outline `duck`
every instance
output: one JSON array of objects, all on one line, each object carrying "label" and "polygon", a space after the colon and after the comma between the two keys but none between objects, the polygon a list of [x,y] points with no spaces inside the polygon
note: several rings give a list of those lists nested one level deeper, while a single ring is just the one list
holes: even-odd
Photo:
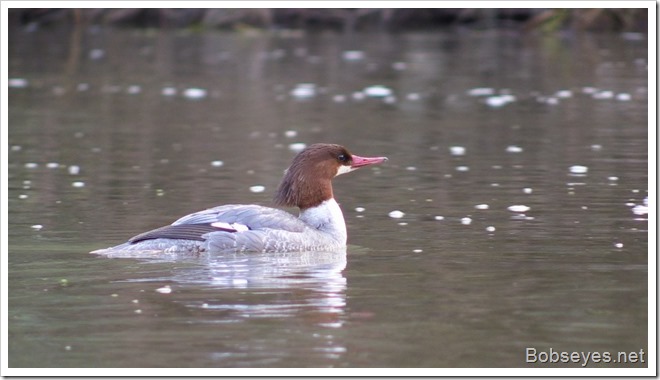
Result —
[{"label": "duck", "polygon": [[344,217],[341,209],[333,194],[332,179],[355,170],[387,161],[387,157],[364,157],[353,154],[341,144],[316,143],[305,148],[294,157],[290,166],[286,170],[274,196],[274,205],[282,207],[298,207],[299,213],[298,217],[281,209],[252,204],[230,204],[215,207],[185,215],[171,224],[136,235],[119,245],[93,251],[92,254],[113,256],[125,253],[144,253],[148,254],[171,253],[223,253],[254,252],[271,253],[345,250],[348,236]]}]

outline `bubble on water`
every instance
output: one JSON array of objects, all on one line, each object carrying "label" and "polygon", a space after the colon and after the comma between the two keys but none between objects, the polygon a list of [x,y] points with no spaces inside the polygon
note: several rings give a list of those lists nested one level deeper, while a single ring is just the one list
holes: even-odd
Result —
[{"label": "bubble on water", "polygon": [[49,168],[54,169],[59,167],[59,164],[55,162],[50,162],[46,164],[46,167]]},{"label": "bubble on water", "polygon": [[476,208],[474,209],[484,210],[489,209],[489,205],[487,204],[478,204],[474,206]]},{"label": "bubble on water", "polygon": [[24,164],[25,168],[31,169],[34,169],[38,167],[38,164],[33,162],[29,162],[29,163]]},{"label": "bubble on water", "polygon": [[506,152],[511,153],[519,153],[523,152],[523,148],[519,146],[513,145],[507,146],[506,151]]},{"label": "bubble on water", "polygon": [[572,97],[573,94],[572,91],[568,90],[560,90],[555,93],[555,96],[559,98],[568,98]]},{"label": "bubble on water", "polygon": [[592,98],[597,99],[612,99],[614,96],[614,91],[604,90],[603,91],[599,91],[592,94]]},{"label": "bubble on water", "polygon": [[636,215],[648,215],[648,206],[646,205],[636,205],[632,208],[632,212]]},{"label": "bubble on water", "polygon": [[332,99],[333,99],[334,102],[338,103],[342,103],[346,101],[346,96],[341,94],[336,94],[338,95],[334,95]]},{"label": "bubble on water", "polygon": [[466,225],[470,225],[472,223],[472,219],[469,217],[465,217],[461,218],[461,224]]},{"label": "bubble on water", "polygon": [[485,96],[492,95],[496,92],[493,88],[481,87],[478,88],[473,88],[469,90],[467,92],[469,96]]},{"label": "bubble on water", "polygon": [[547,97],[549,98],[545,98],[544,103],[550,105],[555,105],[559,104],[559,99],[555,97]]},{"label": "bubble on water", "polygon": [[31,228],[37,230],[41,230],[43,227],[43,225],[39,224],[34,224],[36,225],[32,225]]},{"label": "bubble on water", "polygon": [[28,80],[23,78],[9,78],[8,81],[8,86],[11,88],[24,88],[28,86],[29,84]]},{"label": "bubble on water", "polygon": [[445,219],[445,217],[443,216],[438,215],[434,217],[435,220],[440,221]]},{"label": "bubble on water", "polygon": [[103,58],[105,54],[104,50],[100,49],[93,49],[89,51],[89,58],[93,60],[97,60]]},{"label": "bubble on water", "polygon": [[527,194],[531,194],[533,191],[533,189],[531,188],[523,188],[523,193]]},{"label": "bubble on water", "polygon": [[469,171],[469,167],[467,166],[459,166],[455,167],[455,170],[461,172],[465,172]]},{"label": "bubble on water", "polygon": [[164,87],[161,91],[161,95],[166,96],[175,96],[177,93],[177,89],[173,87]]},{"label": "bubble on water", "polygon": [[395,62],[392,64],[392,68],[396,70],[401,71],[407,69],[407,64],[404,62],[402,62],[398,61],[400,62]]},{"label": "bubble on water", "polygon": [[508,210],[513,212],[522,213],[526,212],[530,210],[530,207],[525,205],[512,205],[507,208]]},{"label": "bubble on water", "polygon": [[160,288],[157,288],[155,291],[159,293],[166,294],[170,294],[172,291],[171,287],[168,285],[164,286]]},{"label": "bubble on water", "polygon": [[405,215],[405,213],[399,210],[394,210],[390,212],[389,212],[388,216],[392,218],[398,219],[404,217]]},{"label": "bubble on water", "polygon": [[222,167],[224,164],[224,162],[220,160],[215,160],[211,162],[211,165],[214,167]]},{"label": "bubble on water", "polygon": [[342,58],[346,61],[358,61],[364,59],[366,55],[363,51],[355,50],[348,50],[343,52],[342,53]]},{"label": "bubble on water", "polygon": [[85,183],[81,181],[75,181],[77,182],[73,182],[72,185],[73,187],[80,188],[85,187]]},{"label": "bubble on water", "polygon": [[632,98],[630,94],[626,93],[620,93],[616,95],[616,100],[621,101],[630,101]]},{"label": "bubble on water", "polygon": [[284,132],[285,137],[290,138],[296,137],[298,134],[298,132],[294,130],[288,130]]},{"label": "bubble on water", "polygon": [[304,143],[293,143],[288,146],[289,150],[293,151],[294,152],[300,152],[306,148],[308,146]]},{"label": "bubble on water", "polygon": [[69,174],[72,175],[78,175],[80,172],[80,167],[77,165],[70,165],[67,169]]},{"label": "bubble on water", "polygon": [[365,211],[365,208],[363,207],[356,207],[355,210],[356,212],[360,212],[360,213]]},{"label": "bubble on water", "polygon": [[424,251],[421,249],[413,249],[413,253],[420,253]]},{"label": "bubble on water", "polygon": [[290,95],[297,99],[308,99],[314,97],[316,94],[316,85],[312,83],[299,83],[291,90]]},{"label": "bubble on water", "polygon": [[390,89],[382,85],[375,85],[367,87],[363,90],[363,91],[366,96],[373,97],[388,97],[392,95],[394,92]]},{"label": "bubble on water", "polygon": [[351,96],[354,100],[359,101],[363,100],[366,96],[363,92],[357,91],[353,93],[352,94]]},{"label": "bubble on water", "polygon": [[579,165],[574,165],[570,167],[569,168],[570,173],[575,174],[585,174],[588,172],[588,168],[587,166]]},{"label": "bubble on water", "polygon": [[515,96],[507,94],[502,95],[492,96],[486,98],[486,104],[489,106],[493,108],[497,108],[502,107],[516,100]]},{"label": "bubble on water", "polygon": [[466,148],[462,146],[449,146],[450,154],[456,156],[460,156],[465,155],[466,151]]},{"label": "bubble on water", "polygon": [[142,90],[140,86],[138,85],[131,85],[127,88],[126,92],[129,94],[137,94],[141,92]]},{"label": "bubble on water", "polygon": [[486,231],[491,232],[493,232],[497,229],[493,226],[488,226],[487,228],[486,226]]},{"label": "bubble on water", "polygon": [[189,88],[185,90],[184,91],[183,96],[186,98],[196,100],[205,98],[207,95],[207,90],[200,88]]},{"label": "bubble on water", "polygon": [[412,101],[416,101],[421,99],[421,95],[418,93],[409,93],[406,95],[406,99]]},{"label": "bubble on water", "polygon": [[613,245],[617,248],[622,248],[624,246],[623,243],[618,242]]},{"label": "bubble on water", "polygon": [[261,193],[265,191],[265,186],[259,185],[255,185],[253,186],[252,186],[248,189],[253,193]]},{"label": "bubble on water", "polygon": [[396,103],[397,99],[395,96],[385,96],[387,97],[383,98],[383,102],[387,104],[392,104]]}]

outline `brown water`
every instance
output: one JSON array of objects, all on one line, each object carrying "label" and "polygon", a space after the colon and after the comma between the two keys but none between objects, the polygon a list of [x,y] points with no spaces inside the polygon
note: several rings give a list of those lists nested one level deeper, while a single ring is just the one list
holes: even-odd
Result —
[{"label": "brown water", "polygon": [[[310,35],[161,32],[94,28],[86,30],[11,30],[9,36],[9,311],[9,367],[581,367],[583,363],[526,363],[526,349],[611,353],[648,351],[648,238],[646,214],[632,212],[647,196],[647,52],[645,35],[600,35],[524,36],[512,32],[472,31],[398,34]],[[339,177],[334,191],[347,219],[350,244],[345,255],[232,255],[209,258],[108,259],[87,254],[206,207],[235,202],[267,204],[293,154],[291,143],[340,142],[359,155],[387,155],[387,164]],[[586,367],[647,367],[637,363],[589,363]],[[526,212],[509,211],[515,204],[530,207]],[[388,216],[395,209],[404,213],[400,219]]]}]

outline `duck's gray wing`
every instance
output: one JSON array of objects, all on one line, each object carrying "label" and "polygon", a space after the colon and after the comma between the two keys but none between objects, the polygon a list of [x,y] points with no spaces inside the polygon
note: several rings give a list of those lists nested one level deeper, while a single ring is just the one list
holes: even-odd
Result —
[{"label": "duck's gray wing", "polygon": [[[181,239],[188,240],[205,241],[203,237],[206,233],[219,231],[219,229],[209,224],[187,224],[185,225],[170,225],[166,226],[142,233],[133,237],[128,240],[129,243],[136,243],[141,241],[161,238],[172,239]],[[234,229],[228,232],[236,232]]]},{"label": "duck's gray wing", "polygon": [[[136,243],[147,240],[163,238],[168,239],[178,239],[204,241],[213,233],[214,239],[225,240],[233,245],[235,241],[247,239],[248,246],[254,245],[265,237],[263,231],[268,231],[275,230],[285,232],[300,233],[309,227],[298,218],[282,210],[254,205],[226,205],[205,210],[184,216],[172,224],[137,235],[129,239],[129,243]],[[248,244],[254,239],[255,244]]]},{"label": "duck's gray wing", "polygon": [[301,232],[306,228],[306,224],[298,218],[291,214],[282,210],[256,205],[225,205],[213,208],[187,215],[175,221],[172,225],[197,224],[205,224],[222,223],[243,225],[247,227],[251,230],[255,230],[267,228],[280,229],[295,232]]}]

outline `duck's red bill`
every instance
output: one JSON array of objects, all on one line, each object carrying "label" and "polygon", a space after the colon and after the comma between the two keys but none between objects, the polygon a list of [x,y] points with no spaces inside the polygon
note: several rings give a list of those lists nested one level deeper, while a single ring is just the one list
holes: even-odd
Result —
[{"label": "duck's red bill", "polygon": [[354,168],[353,169],[374,164],[376,164],[381,163],[389,159],[386,157],[363,157],[355,155],[352,155],[352,163],[351,168]]}]

